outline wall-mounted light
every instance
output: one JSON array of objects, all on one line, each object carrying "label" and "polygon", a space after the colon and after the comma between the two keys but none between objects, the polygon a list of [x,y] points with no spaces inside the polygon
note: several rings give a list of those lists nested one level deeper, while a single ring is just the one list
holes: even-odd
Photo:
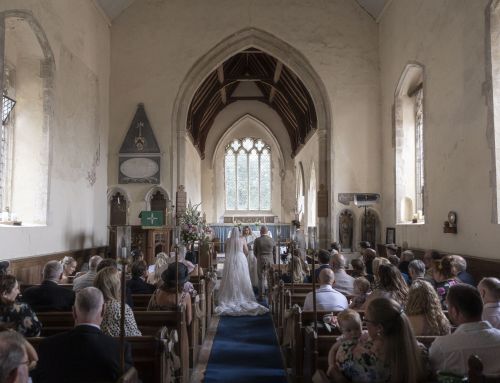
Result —
[{"label": "wall-mounted light", "polygon": [[1,114],[2,124],[4,124],[7,120],[8,118],[10,113],[14,107],[16,103],[16,101],[4,94],[2,97],[2,116]]}]

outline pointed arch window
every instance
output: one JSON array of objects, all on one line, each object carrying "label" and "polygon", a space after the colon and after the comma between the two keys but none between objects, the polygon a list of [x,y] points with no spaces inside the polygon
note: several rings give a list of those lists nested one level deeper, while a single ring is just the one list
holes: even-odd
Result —
[{"label": "pointed arch window", "polygon": [[263,140],[258,138],[247,137],[240,139],[235,139],[226,146],[225,153],[225,190],[226,210],[234,210],[267,211],[271,210],[271,149]]}]

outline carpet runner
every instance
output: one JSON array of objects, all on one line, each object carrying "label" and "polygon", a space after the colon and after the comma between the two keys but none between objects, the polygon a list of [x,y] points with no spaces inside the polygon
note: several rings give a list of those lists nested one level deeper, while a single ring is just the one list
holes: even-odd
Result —
[{"label": "carpet runner", "polygon": [[204,383],[227,382],[249,383],[253,382],[264,383],[283,383],[287,382],[280,351],[270,314],[252,317],[251,316],[235,317],[224,316],[220,319],[205,374]]}]

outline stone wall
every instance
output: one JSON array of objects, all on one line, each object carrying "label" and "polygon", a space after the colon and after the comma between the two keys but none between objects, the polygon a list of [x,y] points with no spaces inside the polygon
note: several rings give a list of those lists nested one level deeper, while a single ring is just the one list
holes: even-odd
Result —
[{"label": "stone wall", "polygon": [[[398,243],[408,242],[410,247],[428,248],[489,258],[498,258],[498,238],[500,234],[500,226],[496,223],[494,165],[492,158],[493,136],[489,130],[489,89],[491,85],[488,80],[490,71],[489,60],[487,10],[490,2],[486,0],[455,2],[441,1],[426,1],[398,0],[391,3],[381,19],[379,33],[382,99],[383,217],[384,226],[396,227],[396,238]],[[424,145],[425,167],[425,224],[394,225],[396,216],[394,201],[395,180],[394,175],[394,153],[391,109],[397,85],[405,67],[410,62],[420,63],[424,68]],[[458,234],[443,234],[443,224],[450,210],[456,211],[458,216]]]},{"label": "stone wall", "polygon": [[34,0],[5,0],[0,3],[0,12],[3,16],[15,15],[15,10],[20,10],[41,28],[35,32],[39,38],[44,33],[47,45],[53,55],[53,74],[46,73],[43,64],[38,68],[43,78],[51,77],[50,97],[44,98],[50,102],[44,105],[45,117],[43,128],[48,135],[46,150],[48,154],[46,167],[48,171],[47,200],[45,207],[48,212],[45,226],[0,227],[1,258],[16,258],[105,245],[107,241],[106,219],[107,215],[106,201],[107,175],[109,81],[110,65],[110,33],[106,20],[91,1],[68,2],[57,0],[38,1]]}]

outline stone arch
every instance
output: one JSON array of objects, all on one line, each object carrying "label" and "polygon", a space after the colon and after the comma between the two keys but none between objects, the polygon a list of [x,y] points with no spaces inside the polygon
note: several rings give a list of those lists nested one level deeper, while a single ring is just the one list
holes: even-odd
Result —
[{"label": "stone arch", "polygon": [[[330,138],[332,122],[331,115],[331,106],[326,88],[321,79],[307,59],[300,51],[284,41],[269,33],[255,28],[250,27],[237,32],[221,41],[195,63],[185,76],[175,100],[172,115],[172,141],[178,144],[173,146],[171,161],[173,165],[173,173],[172,192],[176,190],[178,184],[184,184],[186,178],[184,167],[185,146],[187,138],[187,118],[190,103],[198,87],[211,72],[228,58],[240,51],[252,47],[260,49],[274,56],[290,68],[301,80],[308,90],[314,103],[317,117],[317,130],[320,140],[320,161],[318,165],[318,184],[324,184],[333,192],[332,188],[330,164],[333,157],[330,147]],[[326,233],[330,233],[330,220],[326,219],[321,225]]]},{"label": "stone arch", "polygon": [[[32,218],[35,223],[49,224],[49,214],[50,169],[52,161],[51,138],[52,132],[51,125],[54,120],[54,106],[55,94],[54,90],[55,84],[54,78],[56,69],[54,55],[48,39],[42,27],[31,11],[20,9],[13,9],[0,12],[0,41],[5,42],[5,36],[6,30],[5,25],[7,20],[13,18],[25,21],[33,33],[38,43],[43,58],[40,61],[40,77],[42,81],[41,89],[43,98],[41,107],[42,113],[40,124],[41,132],[41,138],[37,152],[41,156],[38,162],[38,170],[40,177],[37,181],[37,187],[36,208]],[[0,49],[0,87],[3,89],[5,83],[4,72],[5,57],[6,53],[5,49]]]},{"label": "stone arch", "polygon": [[368,237],[365,237],[365,215],[364,210],[362,211],[359,219],[360,237],[361,240],[367,240],[371,243],[372,247],[376,249],[376,244],[381,242],[381,222],[379,214],[375,209],[371,208],[367,208],[366,214],[367,218],[368,226]]},{"label": "stone arch", "polygon": [[[111,224],[113,219],[113,207],[118,208],[120,201],[116,206],[115,203],[114,198],[117,194],[122,195],[125,200],[124,203],[126,205],[122,208],[117,209],[120,210],[124,209],[125,224],[129,224],[130,217],[129,216],[129,210],[131,202],[131,198],[129,193],[121,187],[116,186],[114,187],[110,187],[107,192],[107,208],[108,216],[107,220],[108,224]],[[120,216],[123,213],[119,212]]]},{"label": "stone arch", "polygon": [[337,216],[337,220],[339,241],[341,245],[343,250],[348,250],[353,251],[354,247],[355,231],[355,215],[353,210],[349,208],[345,208],[340,211]]},{"label": "stone arch", "polygon": [[115,194],[119,192],[121,194],[125,197],[127,203],[131,203],[132,200],[130,195],[128,191],[125,189],[119,186],[113,186],[115,187],[110,187],[107,192],[107,199],[108,203],[109,203]]},{"label": "stone arch", "polygon": [[169,197],[168,193],[163,187],[159,186],[155,186],[151,188],[150,188],[145,195],[144,199],[146,203],[146,210],[151,210],[150,207],[151,203],[151,199],[156,192],[160,192],[165,198],[166,202],[167,200],[167,205],[170,201],[171,204],[171,200]]}]

